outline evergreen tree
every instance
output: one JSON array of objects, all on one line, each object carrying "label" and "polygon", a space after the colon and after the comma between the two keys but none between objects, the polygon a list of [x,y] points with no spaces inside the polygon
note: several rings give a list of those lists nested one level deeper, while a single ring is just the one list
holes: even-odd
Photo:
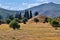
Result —
[{"label": "evergreen tree", "polygon": [[20,11],[20,13],[18,19],[22,19],[22,16]]},{"label": "evergreen tree", "polygon": [[8,18],[7,17],[5,21],[6,23],[7,24],[8,24],[12,21]]},{"label": "evergreen tree", "polygon": [[2,23],[2,19],[3,19],[1,15],[0,16],[0,26]]},{"label": "evergreen tree", "polygon": [[21,11],[18,15],[18,13],[16,13],[15,18],[22,19]]},{"label": "evergreen tree", "polygon": [[24,17],[23,19],[22,17],[22,21],[25,25],[26,23],[28,20],[28,19]]},{"label": "evergreen tree", "polygon": [[8,19],[12,20],[14,19],[13,15],[10,15],[5,18],[10,18]]},{"label": "evergreen tree", "polygon": [[0,14],[0,19],[3,19],[1,15]]},{"label": "evergreen tree", "polygon": [[30,9],[30,18],[32,18],[32,11]]},{"label": "evergreen tree", "polygon": [[28,19],[29,19],[29,13],[26,9],[25,12],[24,17]]},{"label": "evergreen tree", "polygon": [[39,13],[36,11],[34,15],[35,16],[37,16]]},{"label": "evergreen tree", "polygon": [[15,18],[18,18],[19,16],[20,15],[16,13],[15,16]]}]

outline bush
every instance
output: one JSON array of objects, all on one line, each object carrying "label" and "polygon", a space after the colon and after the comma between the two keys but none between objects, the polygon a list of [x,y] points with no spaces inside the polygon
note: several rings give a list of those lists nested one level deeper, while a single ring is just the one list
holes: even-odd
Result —
[{"label": "bush", "polygon": [[2,20],[1,23],[4,24],[7,22],[4,20]]},{"label": "bush", "polygon": [[22,22],[17,18],[15,18],[13,19],[19,23]]},{"label": "bush", "polygon": [[49,22],[57,31],[57,27],[60,27],[60,25],[59,20],[58,22],[55,18],[51,19],[53,18],[49,18]]},{"label": "bush", "polygon": [[5,18],[10,18],[8,19],[13,20],[14,19],[13,15],[9,15]]},{"label": "bush", "polygon": [[36,23],[40,21],[38,20],[40,19],[34,18],[34,22],[36,22]]},{"label": "bush", "polygon": [[55,21],[57,20],[53,20],[49,23],[55,28],[56,31],[58,26],[59,27],[60,27],[59,24],[60,26],[59,22]]},{"label": "bush", "polygon": [[27,18],[23,18],[22,21],[25,25],[28,20]]},{"label": "bush", "polygon": [[6,23],[8,24],[12,21],[10,19],[6,19]]},{"label": "bush", "polygon": [[15,31],[15,29],[19,29],[20,27],[20,26],[16,20],[12,20],[14,21],[11,21],[9,25],[11,29],[12,27]]},{"label": "bush", "polygon": [[47,22],[49,21],[47,17],[46,17],[43,22],[43,23],[47,23],[45,22],[49,23]]},{"label": "bush", "polygon": [[4,20],[0,20],[0,25],[6,23]]},{"label": "bush", "polygon": [[59,26],[59,22],[55,21],[57,20],[53,20],[52,19],[51,24],[53,27],[58,27]]}]

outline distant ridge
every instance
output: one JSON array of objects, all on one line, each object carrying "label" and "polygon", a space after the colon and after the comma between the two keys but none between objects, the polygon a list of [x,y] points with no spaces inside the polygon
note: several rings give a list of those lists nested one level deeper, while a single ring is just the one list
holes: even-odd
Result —
[{"label": "distant ridge", "polygon": [[[34,14],[35,11],[38,11],[40,15],[44,15],[52,17],[60,16],[60,4],[56,4],[56,3],[51,2],[49,3],[45,3],[31,8],[25,10],[29,10],[28,11],[32,10],[33,14]],[[20,13],[24,14],[24,10],[17,11],[4,9],[2,8],[0,8],[0,16],[1,14],[4,18],[5,17],[9,15],[15,15],[17,13],[22,12]]]},{"label": "distant ridge", "polygon": [[60,16],[60,4],[56,4],[56,3],[51,2],[49,3],[45,3],[31,8],[27,9],[28,10],[32,10],[34,14],[35,11],[38,11],[40,15],[46,15],[52,17]]}]

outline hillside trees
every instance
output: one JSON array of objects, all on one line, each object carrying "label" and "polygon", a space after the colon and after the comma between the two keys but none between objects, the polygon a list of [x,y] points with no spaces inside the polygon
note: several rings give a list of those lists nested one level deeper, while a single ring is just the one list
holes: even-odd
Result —
[{"label": "hillside trees", "polygon": [[43,22],[44,23],[48,23],[49,20],[48,17],[46,17]]},{"label": "hillside trees", "polygon": [[22,19],[22,15],[20,11],[19,16],[20,21]]},{"label": "hillside trees", "polygon": [[6,17],[3,21],[4,22],[7,24],[8,24],[14,19],[13,15],[10,15]]},{"label": "hillside trees", "polygon": [[29,20],[27,18],[23,17],[22,19],[22,23],[27,24],[25,23]]},{"label": "hillside trees", "polygon": [[2,15],[0,15],[0,26],[2,23],[2,19],[3,19]]},{"label": "hillside trees", "polygon": [[15,18],[17,18],[21,20],[22,18],[21,11],[18,15],[18,13],[15,14]]},{"label": "hillside trees", "polygon": [[29,19],[29,11],[25,10],[24,17],[28,19]]},{"label": "hillside trees", "polygon": [[9,24],[12,20],[8,18],[6,18],[5,21],[6,24]]},{"label": "hillside trees", "polygon": [[57,27],[60,27],[59,21],[55,20],[55,18],[53,18],[49,20],[49,22],[52,26],[53,27],[57,30]]},{"label": "hillside trees", "polygon": [[32,15],[32,11],[30,9],[30,18],[34,17]]},{"label": "hillside trees", "polygon": [[10,18],[8,19],[12,20],[14,19],[13,15],[10,15],[5,18]]},{"label": "hillside trees", "polygon": [[0,15],[0,19],[3,19],[2,15]]},{"label": "hillside trees", "polygon": [[34,15],[35,16],[37,16],[39,13],[36,11]]}]

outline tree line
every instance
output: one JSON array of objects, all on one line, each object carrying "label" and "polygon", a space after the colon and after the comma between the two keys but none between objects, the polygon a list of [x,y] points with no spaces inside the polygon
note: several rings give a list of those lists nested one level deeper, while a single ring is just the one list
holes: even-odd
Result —
[{"label": "tree line", "polygon": [[[0,17],[0,24],[9,24],[10,26],[10,28],[16,29],[20,28],[19,24],[17,23],[22,23],[26,24],[26,22],[29,22],[27,21],[33,17],[33,13],[30,9],[30,11],[26,10],[25,11],[23,16],[21,12],[15,14],[15,16],[11,15],[9,15],[5,18],[3,20],[3,16],[1,14]],[[37,16],[39,13],[36,11],[34,14],[34,16]]]},{"label": "tree line", "polygon": [[[4,16],[0,15],[0,25],[3,24],[9,24],[10,28],[13,28],[15,31],[15,29],[19,29],[20,27],[19,23],[23,23],[26,24],[26,22],[29,22],[27,21],[33,17],[33,13],[30,9],[30,11],[26,10],[25,11],[23,16],[21,12],[20,13],[16,13],[15,16],[11,15],[7,16],[4,20],[3,17]],[[53,17],[55,18],[46,17],[43,22],[44,23],[50,23],[52,27],[54,27],[56,30],[58,26],[59,28],[60,26],[60,17]],[[37,22],[39,22],[39,19],[35,18],[34,17],[34,21],[37,25]],[[40,13],[36,11],[34,14],[34,16],[40,15],[38,14]]]}]

